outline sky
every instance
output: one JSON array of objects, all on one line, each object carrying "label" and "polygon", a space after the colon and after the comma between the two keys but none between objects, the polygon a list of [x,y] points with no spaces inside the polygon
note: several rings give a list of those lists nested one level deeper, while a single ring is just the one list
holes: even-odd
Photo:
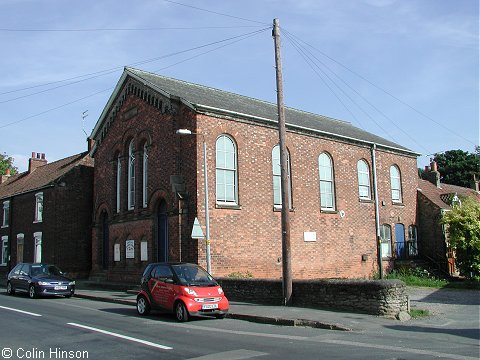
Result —
[{"label": "sky", "polygon": [[291,107],[351,122],[355,126],[385,138],[419,153],[418,166],[423,168],[435,153],[456,149],[473,153],[479,140],[479,0],[206,0],[100,0],[67,1],[63,0],[1,0],[0,8],[0,153],[14,157],[14,166],[25,172],[32,152],[45,153],[48,161],[52,162],[87,150],[87,140],[126,65],[147,71],[276,103],[274,47],[270,29],[274,18],[280,21],[285,105]]}]

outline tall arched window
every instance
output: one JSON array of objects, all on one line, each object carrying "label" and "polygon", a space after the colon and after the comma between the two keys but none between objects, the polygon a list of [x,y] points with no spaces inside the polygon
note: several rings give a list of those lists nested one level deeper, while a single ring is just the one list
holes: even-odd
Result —
[{"label": "tall arched window", "polygon": [[133,140],[132,140],[129,145],[128,156],[128,209],[130,210],[134,209],[135,203],[135,163],[134,144]]},{"label": "tall arched window", "polygon": [[401,181],[401,177],[399,168],[395,165],[390,166],[390,173],[391,193],[392,201],[395,202],[401,203],[402,201]]},{"label": "tall arched window", "polygon": [[237,156],[235,143],[228,135],[221,135],[216,142],[216,202],[230,205],[234,205],[238,204],[237,166]]},{"label": "tall arched window", "polygon": [[119,154],[117,158],[116,177],[116,209],[117,213],[119,213],[121,209],[121,159]]},{"label": "tall arched window", "polygon": [[148,148],[147,143],[145,143],[143,149],[143,182],[142,186],[143,190],[143,208],[147,207],[148,199]]},{"label": "tall arched window", "polygon": [[371,199],[370,180],[369,167],[366,161],[362,159],[357,162],[357,171],[359,191],[359,197],[362,199]]},{"label": "tall arched window", "polygon": [[321,210],[335,210],[334,191],[334,177],[333,162],[331,157],[326,153],[322,153],[319,157],[319,166],[320,188],[320,194]]},{"label": "tall arched window", "polygon": [[[276,145],[272,150],[272,161],[273,183],[274,207],[282,207],[281,181],[281,173],[280,150],[280,146]],[[291,210],[292,206],[291,176],[290,157],[288,151],[287,152],[287,166],[288,188],[288,201],[289,207]]]}]

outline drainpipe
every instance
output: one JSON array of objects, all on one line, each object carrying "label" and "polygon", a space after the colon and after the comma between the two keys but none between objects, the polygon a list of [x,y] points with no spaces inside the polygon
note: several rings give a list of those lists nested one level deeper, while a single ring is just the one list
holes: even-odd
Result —
[{"label": "drainpipe", "polygon": [[383,279],[383,269],[381,247],[380,229],[379,210],[378,188],[377,184],[376,161],[376,144],[373,144],[371,149],[372,163],[373,184],[374,190],[375,215],[376,237],[377,248],[379,271],[380,279]]}]

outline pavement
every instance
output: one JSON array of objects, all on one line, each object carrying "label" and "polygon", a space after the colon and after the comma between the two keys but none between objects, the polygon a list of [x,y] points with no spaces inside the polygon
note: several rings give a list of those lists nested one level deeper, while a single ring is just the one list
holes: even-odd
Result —
[{"label": "pavement", "polygon": [[[412,326],[428,326],[444,320],[447,313],[455,317],[459,314],[462,306],[467,305],[469,309],[465,311],[465,318],[461,322],[465,322],[472,314],[472,309],[477,314],[480,303],[480,291],[454,291],[424,288],[407,287],[412,310],[416,308],[429,310],[430,316],[419,319],[408,319],[401,321],[384,317],[358,313],[288,306],[276,306],[230,301],[230,310],[226,317],[260,323],[287,326],[300,326],[343,331],[376,331],[381,327]],[[105,302],[121,304],[135,307],[138,288],[120,284],[110,285],[89,282],[77,281],[75,297]],[[0,279],[0,287],[5,287],[5,282]],[[473,327],[477,328],[476,321]],[[454,310],[455,306],[460,307]],[[450,323],[452,319],[447,319]]]}]

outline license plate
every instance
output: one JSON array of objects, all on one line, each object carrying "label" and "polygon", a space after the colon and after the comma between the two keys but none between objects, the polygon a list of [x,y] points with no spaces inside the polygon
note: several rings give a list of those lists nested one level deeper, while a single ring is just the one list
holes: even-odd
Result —
[{"label": "license plate", "polygon": [[203,306],[202,304],[202,308],[203,310],[212,309],[216,309],[218,308],[218,304],[204,304]]},{"label": "license plate", "polygon": [[56,286],[55,285],[54,290],[66,290],[67,288],[67,286]]}]

